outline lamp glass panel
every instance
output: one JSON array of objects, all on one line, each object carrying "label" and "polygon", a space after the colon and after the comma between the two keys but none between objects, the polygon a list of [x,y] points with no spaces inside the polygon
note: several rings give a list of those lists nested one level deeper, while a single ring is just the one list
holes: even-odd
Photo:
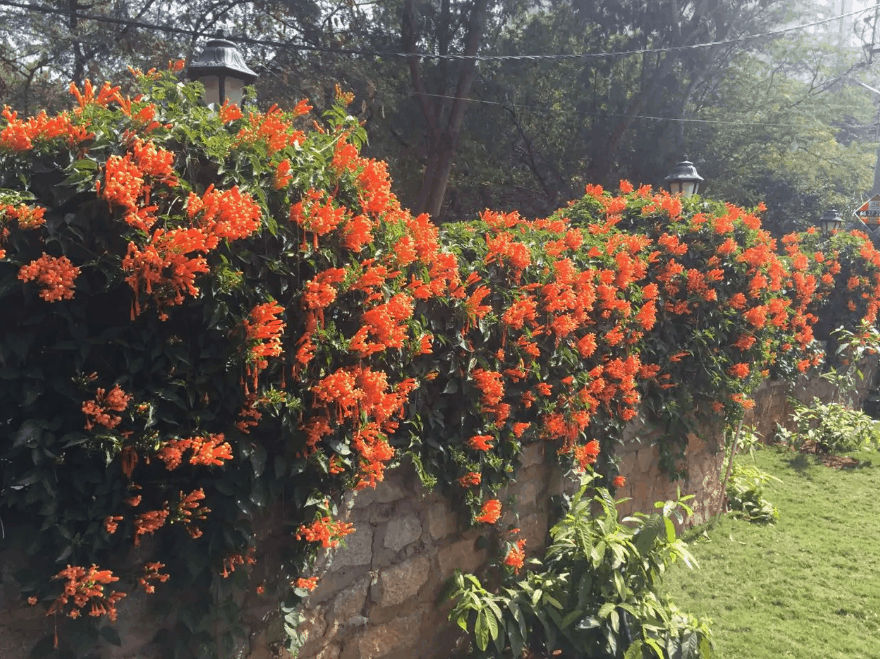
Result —
[{"label": "lamp glass panel", "polygon": [[227,99],[232,103],[240,106],[243,96],[244,82],[240,79],[228,76],[225,76],[225,93],[226,97],[223,101]]},{"label": "lamp glass panel", "polygon": [[221,103],[219,97],[220,93],[220,83],[219,76],[215,75],[207,75],[198,79],[204,85],[205,89],[203,98],[206,105],[215,104]]},{"label": "lamp glass panel", "polygon": [[691,196],[696,193],[697,186],[697,182],[693,181],[683,181],[681,184],[683,196],[687,197]]},{"label": "lamp glass panel", "polygon": [[673,181],[669,181],[669,185],[670,193],[674,195],[683,193],[682,181],[674,180]]}]

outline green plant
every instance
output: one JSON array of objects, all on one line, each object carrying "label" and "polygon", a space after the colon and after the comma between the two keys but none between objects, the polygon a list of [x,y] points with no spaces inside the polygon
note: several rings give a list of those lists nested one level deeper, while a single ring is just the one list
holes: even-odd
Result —
[{"label": "green plant", "polygon": [[727,484],[727,493],[729,508],[744,518],[754,522],[767,523],[774,523],[778,518],[778,509],[764,497],[764,486],[767,482],[774,481],[779,482],[779,479],[761,470],[756,465],[744,465],[740,463],[735,463],[732,472],[731,477]]},{"label": "green plant", "polygon": [[809,405],[795,401],[791,419],[795,425],[795,429],[791,431],[780,427],[777,435],[779,439],[797,449],[810,448],[823,453],[844,453],[880,446],[880,423],[861,411],[856,410],[839,403],[823,403],[815,397]]},{"label": "green plant", "polygon": [[[296,606],[316,584],[308,572],[319,549],[335,547],[353,528],[337,518],[336,502],[343,493],[375,485],[399,456],[409,455],[426,483],[440,483],[470,508],[472,522],[491,528],[503,515],[496,493],[513,474],[524,443],[550,441],[569,463],[602,466],[596,485],[614,485],[613,446],[641,408],[667,422],[669,444],[677,447],[697,412],[738,416],[776,360],[805,368],[818,359],[811,346],[817,272],[828,260],[779,253],[754,214],[732,206],[680,198],[623,183],[618,196],[589,185],[585,198],[546,220],[488,211],[475,221],[440,228],[400,207],[384,164],[359,155],[366,134],[345,109],[345,94],[317,123],[304,100],[289,111],[202,107],[199,88],[168,71],[137,75],[135,97],[111,85],[72,87],[77,104],[68,112],[24,118],[4,107],[0,134],[0,505],[9,541],[44,559],[18,574],[24,595],[60,620],[59,645],[77,653],[89,644],[72,630],[83,626],[98,643],[98,620],[78,620],[84,607],[113,619],[118,601],[133,588],[154,593],[174,632],[157,636],[176,656],[231,656],[247,637],[240,610],[256,597],[279,601],[287,630],[295,628]],[[647,538],[653,523],[635,520],[638,535]]]},{"label": "green plant", "polygon": [[567,656],[612,657],[711,657],[711,638],[707,623],[682,613],[671,603],[656,594],[662,575],[671,563],[680,560],[691,566],[694,562],[683,542],[677,537],[673,520],[682,521],[682,513],[690,513],[685,497],[655,504],[659,512],[618,519],[616,503],[605,488],[592,489],[592,477],[586,477],[579,491],[571,499],[565,516],[550,530],[551,542],[542,561],[531,559],[526,577],[518,579],[508,570],[502,586],[490,592],[474,575],[457,574],[450,595],[455,604],[449,615],[463,630],[472,631],[477,655],[520,656],[524,649]]},{"label": "green plant", "polygon": [[335,547],[353,528],[336,517],[336,501],[343,492],[376,485],[395,455],[388,438],[396,431],[416,381],[404,373],[429,344],[409,288],[423,281],[420,304],[459,284],[454,257],[443,278],[431,270],[441,256],[434,226],[400,208],[383,164],[358,155],[366,134],[344,108],[344,98],[318,121],[306,119],[311,109],[305,100],[289,111],[235,107],[205,108],[198,84],[183,84],[172,70],[136,75],[137,96],[110,85],[73,87],[75,108],[57,115],[22,118],[4,107],[0,124],[0,474],[0,513],[8,530],[1,540],[41,558],[17,574],[24,596],[58,622],[58,632],[39,642],[82,657],[101,643],[97,625],[124,609],[126,593],[143,590],[167,616],[169,633],[156,635],[167,656],[232,657],[248,639],[240,611],[250,603],[281,602],[286,623],[293,628],[295,607],[315,584],[308,569],[320,549]]}]

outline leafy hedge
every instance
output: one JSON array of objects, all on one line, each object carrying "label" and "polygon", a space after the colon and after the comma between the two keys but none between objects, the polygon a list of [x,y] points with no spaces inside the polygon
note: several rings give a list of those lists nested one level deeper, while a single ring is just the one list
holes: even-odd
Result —
[{"label": "leafy hedge", "polygon": [[[780,251],[754,214],[723,204],[677,198],[623,182],[616,196],[589,185],[586,196],[547,220],[486,211],[479,220],[439,228],[399,207],[384,164],[359,155],[365,134],[340,103],[317,123],[304,100],[291,111],[202,107],[197,85],[183,84],[168,70],[137,75],[138,94],[131,96],[112,86],[71,88],[77,102],[71,111],[22,119],[6,107],[0,127],[0,475],[0,511],[10,540],[47,560],[18,575],[26,598],[63,620],[115,618],[117,605],[134,588],[153,594],[175,625],[172,641],[176,655],[222,655],[242,640],[238,607],[245,592],[282,602],[292,627],[294,606],[316,585],[307,568],[319,549],[334,546],[353,529],[335,517],[339,494],[375,485],[398,457],[408,455],[428,484],[437,482],[467,505],[474,523],[492,525],[505,513],[494,493],[511,477],[524,443],[549,440],[579,470],[601,466],[598,484],[620,485],[611,450],[626,423],[642,410],[666,421],[671,470],[686,422],[695,411],[734,419],[749,403],[749,394],[770,371],[793,374],[819,361],[812,335],[820,305],[847,271],[857,278],[853,315],[876,320],[876,302],[858,296],[878,285],[879,256],[864,236],[832,237],[833,248],[850,259],[844,270],[808,247],[817,235],[790,238]],[[80,623],[42,642],[80,645]],[[277,557],[264,544],[266,518],[283,541]]]}]

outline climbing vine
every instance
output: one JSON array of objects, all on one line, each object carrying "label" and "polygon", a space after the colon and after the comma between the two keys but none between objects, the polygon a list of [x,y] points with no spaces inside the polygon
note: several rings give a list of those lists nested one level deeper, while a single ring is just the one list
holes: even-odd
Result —
[{"label": "climbing vine", "polygon": [[852,318],[875,320],[880,257],[863,235],[837,234],[823,255],[814,234],[785,238],[781,251],[753,212],[702,200],[686,201],[623,181],[615,195],[590,185],[584,198],[545,220],[487,211],[478,219],[437,228],[426,215],[413,216],[397,202],[385,164],[360,155],[364,131],[345,111],[345,94],[320,118],[304,99],[292,109],[200,105],[200,87],[179,81],[175,64],[166,71],[135,72],[136,93],[111,85],[70,87],[75,103],[67,112],[24,118],[4,107],[0,127],[0,505],[8,546],[45,558],[17,575],[24,598],[55,621],[39,648],[75,649],[115,637],[109,626],[133,594],[148,597],[167,614],[174,633],[159,636],[174,656],[229,656],[246,641],[239,611],[254,599],[280,603],[287,616],[318,582],[310,569],[318,552],[337,546],[354,529],[338,515],[340,494],[376,486],[399,459],[412,460],[426,484],[438,484],[461,502],[472,523],[490,528],[506,515],[497,491],[514,475],[518,456],[528,442],[548,442],[569,465],[597,467],[596,484],[614,489],[624,483],[612,457],[625,425],[643,413],[667,422],[668,446],[676,446],[694,413],[734,418],[750,405],[750,393],[769,373],[795,374],[820,362],[813,332],[825,300],[845,287],[853,297]]}]

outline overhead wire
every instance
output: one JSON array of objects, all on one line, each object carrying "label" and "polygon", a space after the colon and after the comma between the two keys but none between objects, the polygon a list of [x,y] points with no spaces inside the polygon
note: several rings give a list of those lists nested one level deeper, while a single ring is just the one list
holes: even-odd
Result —
[{"label": "overhead wire", "polygon": [[[752,126],[758,126],[788,128],[804,128],[798,124],[762,121],[744,121],[700,118],[692,117],[673,117],[652,115],[613,113],[587,113],[579,111],[578,116],[588,116],[625,118],[654,121],[664,121],[682,123],[716,124],[747,127]],[[547,105],[524,104],[476,98],[429,93],[421,94],[430,97],[489,105],[500,106],[507,108],[519,108],[547,112],[561,112],[565,110]],[[852,129],[873,128],[877,124],[857,124],[845,126]],[[414,97],[416,93],[410,93],[409,97]]]},{"label": "overhead wire", "polygon": [[[549,61],[580,60],[622,57],[643,54],[666,53],[736,44],[754,40],[772,38],[841,20],[880,8],[879,3],[868,7],[843,13],[830,17],[774,30],[728,39],[676,46],[582,53],[513,55],[466,55],[448,54],[444,55],[421,52],[405,52],[332,48],[300,43],[242,36],[227,37],[231,40],[252,45],[344,55],[356,55],[378,57],[411,58],[434,60],[517,61]],[[218,35],[201,30],[82,12],[67,12],[56,8],[10,0],[0,0],[0,7],[8,7],[33,12],[138,28],[197,37]],[[628,118],[649,121],[664,121],[676,123],[717,124],[737,126],[764,126],[786,128],[799,128],[795,124],[758,121],[742,121],[685,117],[669,117],[650,115],[628,115],[603,112],[602,116]],[[553,111],[549,106],[531,106],[483,99],[426,93],[425,96],[483,104]],[[266,67],[266,72],[280,79],[277,73]],[[854,128],[867,127],[859,125]]]},{"label": "overhead wire", "polygon": [[[827,18],[768,31],[731,38],[683,45],[610,51],[574,53],[514,54],[477,54],[473,55],[453,54],[442,54],[423,52],[387,51],[353,48],[335,48],[302,43],[295,43],[242,36],[225,37],[239,43],[341,55],[349,55],[393,58],[460,61],[551,61],[603,59],[676,52],[717,47],[757,40],[774,38],[841,20],[880,8],[880,3],[862,9],[846,12]],[[210,34],[206,31],[89,13],[64,11],[56,8],[8,0],[0,0],[0,6],[10,7],[32,12],[80,19],[198,37],[217,36],[216,32]]]}]

